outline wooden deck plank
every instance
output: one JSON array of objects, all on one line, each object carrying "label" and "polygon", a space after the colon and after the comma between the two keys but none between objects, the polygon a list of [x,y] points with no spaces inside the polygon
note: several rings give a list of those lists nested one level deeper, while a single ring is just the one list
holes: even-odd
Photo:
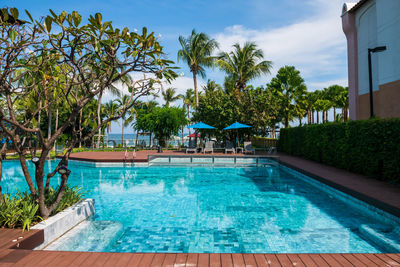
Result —
[{"label": "wooden deck plank", "polygon": [[393,259],[395,262],[400,263],[400,254],[388,253],[389,254],[384,254],[387,256]]},{"label": "wooden deck plank", "polygon": [[331,266],[328,263],[321,255],[317,254],[307,254],[317,265],[318,266]]},{"label": "wooden deck plank", "polygon": [[162,253],[157,253],[154,257],[152,262],[150,266],[153,267],[162,267],[163,262],[166,256],[166,254]]},{"label": "wooden deck plank", "polygon": [[71,262],[71,265],[74,266],[81,266],[82,263],[89,257],[91,253],[89,252],[82,252],[82,254],[81,254]]},{"label": "wooden deck plank", "polygon": [[139,265],[141,260],[144,255],[145,254],[139,253],[135,253],[131,259],[129,261],[127,266],[134,267],[138,267],[141,265]]},{"label": "wooden deck plank", "polygon": [[245,267],[244,258],[243,260],[243,255],[241,254],[232,254],[232,258],[233,266],[236,267]]},{"label": "wooden deck plank", "polygon": [[178,253],[175,260],[175,265],[178,266],[184,266],[186,265],[186,261],[187,261],[188,254],[184,253]]},{"label": "wooden deck plank", "polygon": [[314,267],[318,267],[318,266],[312,259],[308,254],[298,254],[299,257],[306,266]]},{"label": "wooden deck plank", "polygon": [[277,257],[279,261],[282,266],[292,266],[292,263],[286,254],[276,254]]},{"label": "wooden deck plank", "polygon": [[[80,256],[80,254],[83,252],[63,252],[53,251],[56,256],[49,264],[49,266],[55,266],[59,267],[70,266],[70,263]],[[39,263],[42,264],[42,262]]]},{"label": "wooden deck plank", "polygon": [[[57,267],[60,265],[57,263],[53,263],[56,258],[62,256],[59,254],[64,254],[57,251],[49,251],[48,254],[49,255],[44,258],[46,259],[41,260],[40,263],[41,264],[44,266],[49,265],[53,265],[57,264]],[[66,253],[68,253],[67,251]]]},{"label": "wooden deck plank", "polygon": [[354,256],[350,254],[340,254],[344,257],[352,264],[356,266],[362,266],[364,265],[359,259]]},{"label": "wooden deck plank", "polygon": [[211,255],[207,254],[199,254],[198,258],[198,262],[197,266],[202,267],[209,267],[209,256]]},{"label": "wooden deck plank", "polygon": [[270,266],[276,267],[281,266],[281,265],[278,259],[275,254],[264,254],[265,259],[266,257],[267,262],[269,265]]},{"label": "wooden deck plank", "polygon": [[253,254],[243,254],[243,257],[245,264],[246,267],[257,267],[257,264]]},{"label": "wooden deck plank", "polygon": [[172,253],[171,254],[167,254],[165,258],[162,266],[165,267],[173,267],[175,262],[176,256],[176,254]]},{"label": "wooden deck plank", "polygon": [[287,254],[287,255],[289,259],[292,263],[293,265],[297,267],[298,266],[303,267],[305,266],[301,259],[295,254]]},{"label": "wooden deck plank", "polygon": [[197,266],[198,262],[198,254],[194,253],[190,253],[192,254],[188,254],[187,260],[186,263],[186,267],[193,267]]},{"label": "wooden deck plank", "polygon": [[376,262],[370,260],[369,258],[362,254],[356,253],[352,253],[352,255],[356,257],[362,262],[366,265],[369,266],[378,266],[378,264],[374,263]]},{"label": "wooden deck plank", "polygon": [[30,253],[25,257],[20,260],[16,263],[16,266],[26,266],[28,265],[33,266],[35,265],[42,260],[46,259],[46,257],[52,254],[46,251],[30,251]]},{"label": "wooden deck plank", "polygon": [[394,260],[390,257],[388,255],[382,254],[373,254],[377,257],[383,260],[388,264],[391,266],[400,266],[400,262],[398,262]]},{"label": "wooden deck plank", "polygon": [[85,258],[85,260],[81,262],[80,266],[91,266],[95,265],[96,261],[97,263],[100,255],[100,253],[89,253],[88,252],[89,256]]},{"label": "wooden deck plank", "polygon": [[221,255],[217,253],[212,253],[214,254],[210,254],[210,267],[220,267],[221,265]]},{"label": "wooden deck plank", "polygon": [[[337,260],[340,256],[339,254],[328,254],[324,253],[319,255],[332,267],[339,267],[343,265]],[[345,264],[349,264],[347,260],[345,259],[344,258],[345,263],[344,261]]]},{"label": "wooden deck plank", "polygon": [[[374,262],[378,265],[389,266],[394,266],[390,263],[397,264],[396,266],[400,266],[395,261],[391,261],[391,258],[382,254],[370,254],[369,253],[368,258]],[[367,255],[364,256],[367,257]]]},{"label": "wooden deck plank", "polygon": [[332,257],[343,266],[355,266],[344,257],[342,256],[344,255],[338,254],[332,254]]},{"label": "wooden deck plank", "polygon": [[232,257],[231,254],[226,253],[222,253],[224,254],[221,254],[221,266],[224,267],[233,267]]},{"label": "wooden deck plank", "polygon": [[15,263],[22,259],[31,253],[31,251],[29,250],[22,250],[6,249],[8,250],[4,250],[0,251],[0,262],[1,264],[10,263]]},{"label": "wooden deck plank", "polygon": [[262,267],[267,267],[269,266],[265,257],[263,254],[256,254],[252,255],[254,256],[257,266]]},{"label": "wooden deck plank", "polygon": [[155,255],[155,253],[145,253],[141,259],[141,260],[138,266],[143,267],[148,267],[150,266],[153,259]]},{"label": "wooden deck plank", "polygon": [[103,266],[118,267],[127,266],[127,265],[129,261],[132,256],[132,254],[128,253],[111,253],[111,255],[108,259],[104,264]]}]

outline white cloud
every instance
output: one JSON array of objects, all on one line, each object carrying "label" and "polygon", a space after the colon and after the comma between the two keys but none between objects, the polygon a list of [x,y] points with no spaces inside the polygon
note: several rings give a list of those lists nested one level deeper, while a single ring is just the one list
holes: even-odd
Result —
[{"label": "white cloud", "polygon": [[326,88],[332,85],[336,85],[334,84],[340,85],[346,87],[348,86],[348,80],[346,79],[341,79],[337,80],[331,80],[320,82],[311,82],[307,83],[308,88],[312,89],[309,91],[314,91],[314,89],[321,89]]},{"label": "white cloud", "polygon": [[342,29],[340,15],[341,6],[343,2],[340,0],[313,0],[305,3],[310,9],[311,14],[309,18],[298,22],[281,27],[272,29],[253,29],[247,28],[241,25],[235,25],[228,27],[222,32],[214,36],[220,44],[220,49],[224,51],[228,51],[232,49],[232,45],[237,42],[241,44],[247,41],[255,42],[264,52],[264,58],[273,61],[273,76],[279,68],[285,65],[293,65],[301,71],[304,78],[312,80],[316,79],[320,80],[323,75],[340,75],[343,79],[345,76],[346,42]]}]

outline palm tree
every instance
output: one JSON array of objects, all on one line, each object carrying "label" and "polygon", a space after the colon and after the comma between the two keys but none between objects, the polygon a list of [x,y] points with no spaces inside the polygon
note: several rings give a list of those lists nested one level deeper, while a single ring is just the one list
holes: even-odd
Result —
[{"label": "palm tree", "polygon": [[349,98],[349,96],[348,87],[342,87],[342,88],[339,94],[338,101],[338,108],[339,106],[342,110],[342,121],[347,121],[348,119]]},{"label": "palm tree", "polygon": [[[186,106],[187,110],[187,117],[189,122],[190,120],[190,108],[195,104],[194,91],[193,89],[187,89],[185,95],[181,95],[181,99],[183,100],[183,105]],[[189,135],[191,134],[190,127],[189,129]],[[182,130],[182,137],[183,135],[183,128]],[[183,144],[183,139],[182,142]]]},{"label": "palm tree", "polygon": [[162,97],[165,102],[166,102],[165,105],[167,107],[169,107],[170,103],[174,102],[180,99],[181,99],[181,95],[176,95],[176,89],[174,88],[168,88],[164,91],[163,89],[162,93]]},{"label": "palm tree", "polygon": [[[108,101],[104,106],[104,111],[106,118],[110,118],[116,115],[118,110],[118,104],[114,101]],[[111,131],[111,122],[110,122],[106,125],[107,129],[107,133],[108,135]]]},{"label": "palm tree", "polygon": [[[122,121],[122,125],[121,123],[122,129],[122,139],[121,141],[123,146],[124,144],[124,128],[130,124],[133,119],[133,116],[134,112],[130,109],[121,117]],[[131,96],[123,94],[121,98],[116,100],[119,105],[120,108],[126,107]],[[128,114],[128,118],[127,116]]]},{"label": "palm tree", "polygon": [[218,58],[217,63],[220,68],[227,73],[230,78],[235,82],[235,87],[240,91],[246,90],[246,84],[251,80],[259,77],[270,72],[272,65],[272,61],[261,61],[264,57],[262,50],[257,48],[256,44],[250,42],[246,42],[242,48],[237,42],[234,46],[234,51],[229,53],[225,52],[220,53]]},{"label": "palm tree", "polygon": [[205,67],[214,67],[215,59],[212,55],[214,51],[219,46],[217,42],[204,33],[198,33],[193,29],[191,34],[187,39],[180,35],[179,41],[181,48],[178,52],[178,63],[180,59],[186,62],[190,69],[193,75],[196,108],[198,107],[199,101],[197,82],[197,75],[199,75],[203,78],[205,78]]},{"label": "palm tree", "polygon": [[222,90],[222,87],[214,81],[212,80],[208,80],[207,84],[204,87],[203,85],[203,89],[206,93],[209,92],[213,92],[218,90]]},{"label": "palm tree", "polygon": [[276,77],[274,77],[268,85],[268,87],[281,101],[281,105],[282,109],[281,111],[285,128],[289,127],[289,122],[293,120],[294,117],[299,115],[296,111],[296,107],[294,103],[303,98],[307,90],[304,80],[301,76],[299,71],[295,67],[291,66],[285,66],[278,70]]}]

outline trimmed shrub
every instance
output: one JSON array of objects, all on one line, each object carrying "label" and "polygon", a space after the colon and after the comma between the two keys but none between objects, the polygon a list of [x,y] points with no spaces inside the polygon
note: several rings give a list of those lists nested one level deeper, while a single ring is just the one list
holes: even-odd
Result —
[{"label": "trimmed shrub", "polygon": [[400,119],[372,119],[368,120],[352,121],[344,123],[330,123],[291,128],[281,129],[279,144],[278,149],[283,152],[347,170],[382,180],[396,183],[400,183]]}]

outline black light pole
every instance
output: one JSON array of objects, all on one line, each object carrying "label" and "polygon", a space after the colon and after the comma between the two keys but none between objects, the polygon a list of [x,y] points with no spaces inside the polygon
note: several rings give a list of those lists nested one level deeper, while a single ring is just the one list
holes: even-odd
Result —
[{"label": "black light pole", "polygon": [[373,49],[368,48],[368,60],[369,78],[369,85],[370,103],[370,117],[371,119],[374,115],[373,102],[373,89],[372,72],[371,53],[381,52],[386,50],[386,46],[378,46],[380,47],[371,48]]}]

